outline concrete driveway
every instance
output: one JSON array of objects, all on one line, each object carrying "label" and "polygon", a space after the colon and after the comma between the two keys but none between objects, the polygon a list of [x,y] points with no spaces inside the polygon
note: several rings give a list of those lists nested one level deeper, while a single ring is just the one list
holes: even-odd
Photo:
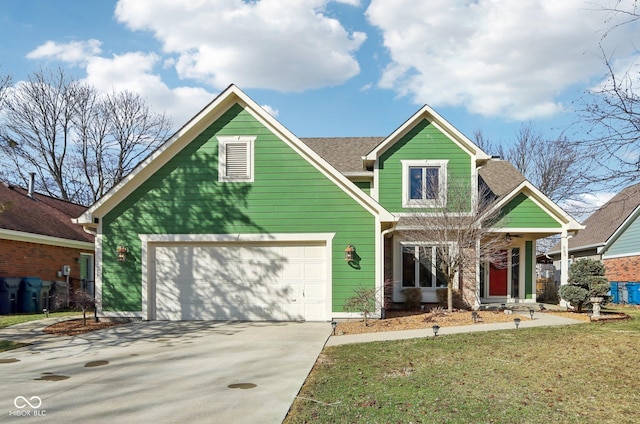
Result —
[{"label": "concrete driveway", "polygon": [[281,423],[331,332],[329,323],[137,322],[82,336],[49,339],[21,349],[0,353],[0,422],[27,422],[48,423],[122,423],[127,422],[152,423]]}]

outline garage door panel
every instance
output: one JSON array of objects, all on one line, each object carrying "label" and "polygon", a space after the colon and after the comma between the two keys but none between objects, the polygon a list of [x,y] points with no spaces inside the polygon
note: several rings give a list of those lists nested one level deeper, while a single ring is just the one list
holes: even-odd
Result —
[{"label": "garage door panel", "polygon": [[156,319],[181,320],[326,320],[327,267],[325,260],[327,247],[324,242],[311,245],[298,243],[288,245],[280,243],[254,245],[246,244],[201,244],[159,245],[155,247]]}]

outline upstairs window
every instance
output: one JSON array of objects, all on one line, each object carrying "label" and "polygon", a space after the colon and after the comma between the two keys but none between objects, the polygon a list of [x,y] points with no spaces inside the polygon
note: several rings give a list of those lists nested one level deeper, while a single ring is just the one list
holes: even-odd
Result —
[{"label": "upstairs window", "polygon": [[219,158],[218,181],[223,182],[254,182],[254,146],[255,136],[218,136],[219,148]]},{"label": "upstairs window", "polygon": [[446,203],[446,191],[447,161],[421,160],[419,161],[402,161],[403,185],[403,207],[431,207],[444,206]]}]

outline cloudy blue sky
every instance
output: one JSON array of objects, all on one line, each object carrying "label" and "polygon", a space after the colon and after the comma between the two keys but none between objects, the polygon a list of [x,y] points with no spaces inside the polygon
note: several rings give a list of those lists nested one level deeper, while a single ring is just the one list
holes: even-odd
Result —
[{"label": "cloudy blue sky", "polygon": [[[601,45],[615,66],[625,70],[637,61],[638,27],[630,24],[613,29],[621,19],[602,9],[613,6],[628,7],[634,0],[333,0],[1,0],[0,9],[0,73],[11,74],[16,82],[43,66],[61,66],[100,89],[129,89],[142,93],[156,110],[168,113],[177,129],[232,82],[236,84],[299,137],[320,136],[387,136],[423,104],[428,104],[470,138],[480,129],[490,141],[509,143],[522,122],[529,122],[553,138],[577,118],[574,111],[585,90],[600,84],[605,74]],[[571,129],[579,138],[580,126]]]}]

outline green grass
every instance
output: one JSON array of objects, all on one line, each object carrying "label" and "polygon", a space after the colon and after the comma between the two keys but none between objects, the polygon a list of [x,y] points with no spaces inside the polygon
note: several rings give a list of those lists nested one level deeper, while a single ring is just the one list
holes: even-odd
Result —
[{"label": "green grass", "polygon": [[29,345],[26,343],[16,342],[4,340],[0,340],[0,352],[9,351],[7,350],[17,349]]},{"label": "green grass", "polygon": [[640,348],[640,311],[625,307],[624,311],[633,316],[633,320],[614,322],[453,335],[434,338],[337,346],[325,349],[294,403],[285,423],[418,423],[532,423],[551,422],[574,423],[640,423]]},{"label": "green grass", "polygon": [[[7,315],[0,315],[0,328],[4,328],[13,325],[25,322],[37,320],[45,318],[45,315],[42,313],[38,313],[34,314],[29,314]],[[48,317],[56,317],[71,316],[81,314],[77,311],[67,311],[65,312],[58,312],[50,313]]]}]

